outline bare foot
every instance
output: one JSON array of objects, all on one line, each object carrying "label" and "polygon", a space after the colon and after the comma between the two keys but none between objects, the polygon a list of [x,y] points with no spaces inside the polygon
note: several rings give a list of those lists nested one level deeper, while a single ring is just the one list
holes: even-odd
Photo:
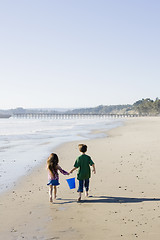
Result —
[{"label": "bare foot", "polygon": [[53,202],[52,197],[50,197],[49,200],[51,202]]},{"label": "bare foot", "polygon": [[80,202],[81,201],[81,197],[79,197],[77,201]]},{"label": "bare foot", "polygon": [[88,197],[88,192],[87,193],[86,191],[85,196]]}]

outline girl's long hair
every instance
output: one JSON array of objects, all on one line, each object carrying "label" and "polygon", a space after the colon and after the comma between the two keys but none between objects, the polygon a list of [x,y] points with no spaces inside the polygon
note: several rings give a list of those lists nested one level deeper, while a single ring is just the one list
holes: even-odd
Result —
[{"label": "girl's long hair", "polygon": [[53,153],[51,153],[47,161],[47,166],[50,171],[54,174],[56,171],[57,173],[57,168],[56,168],[58,164],[59,160],[57,154]]}]

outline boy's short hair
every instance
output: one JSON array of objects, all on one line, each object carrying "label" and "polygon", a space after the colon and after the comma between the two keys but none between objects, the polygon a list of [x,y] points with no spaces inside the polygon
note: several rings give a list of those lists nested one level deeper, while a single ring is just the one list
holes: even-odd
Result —
[{"label": "boy's short hair", "polygon": [[79,149],[80,152],[85,153],[87,150],[87,145],[83,144],[80,144],[78,145]]}]

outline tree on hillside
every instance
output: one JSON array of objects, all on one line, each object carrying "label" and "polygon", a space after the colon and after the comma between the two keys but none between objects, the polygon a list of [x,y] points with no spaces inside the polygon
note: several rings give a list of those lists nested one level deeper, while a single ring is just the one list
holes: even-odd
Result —
[{"label": "tree on hillside", "polygon": [[133,104],[134,109],[141,115],[158,115],[156,114],[160,113],[160,100],[158,98],[154,101],[149,98],[145,98],[147,99],[143,99],[138,101]]}]

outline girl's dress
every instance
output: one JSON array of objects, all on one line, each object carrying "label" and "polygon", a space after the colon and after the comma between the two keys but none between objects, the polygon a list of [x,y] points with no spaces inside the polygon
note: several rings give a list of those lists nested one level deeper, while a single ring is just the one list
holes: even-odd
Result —
[{"label": "girl's dress", "polygon": [[60,185],[59,181],[59,177],[58,170],[64,175],[69,175],[69,173],[64,170],[63,170],[58,164],[57,169],[56,171],[53,171],[53,176],[49,170],[48,173],[48,184],[46,185],[51,185],[55,186]]}]

